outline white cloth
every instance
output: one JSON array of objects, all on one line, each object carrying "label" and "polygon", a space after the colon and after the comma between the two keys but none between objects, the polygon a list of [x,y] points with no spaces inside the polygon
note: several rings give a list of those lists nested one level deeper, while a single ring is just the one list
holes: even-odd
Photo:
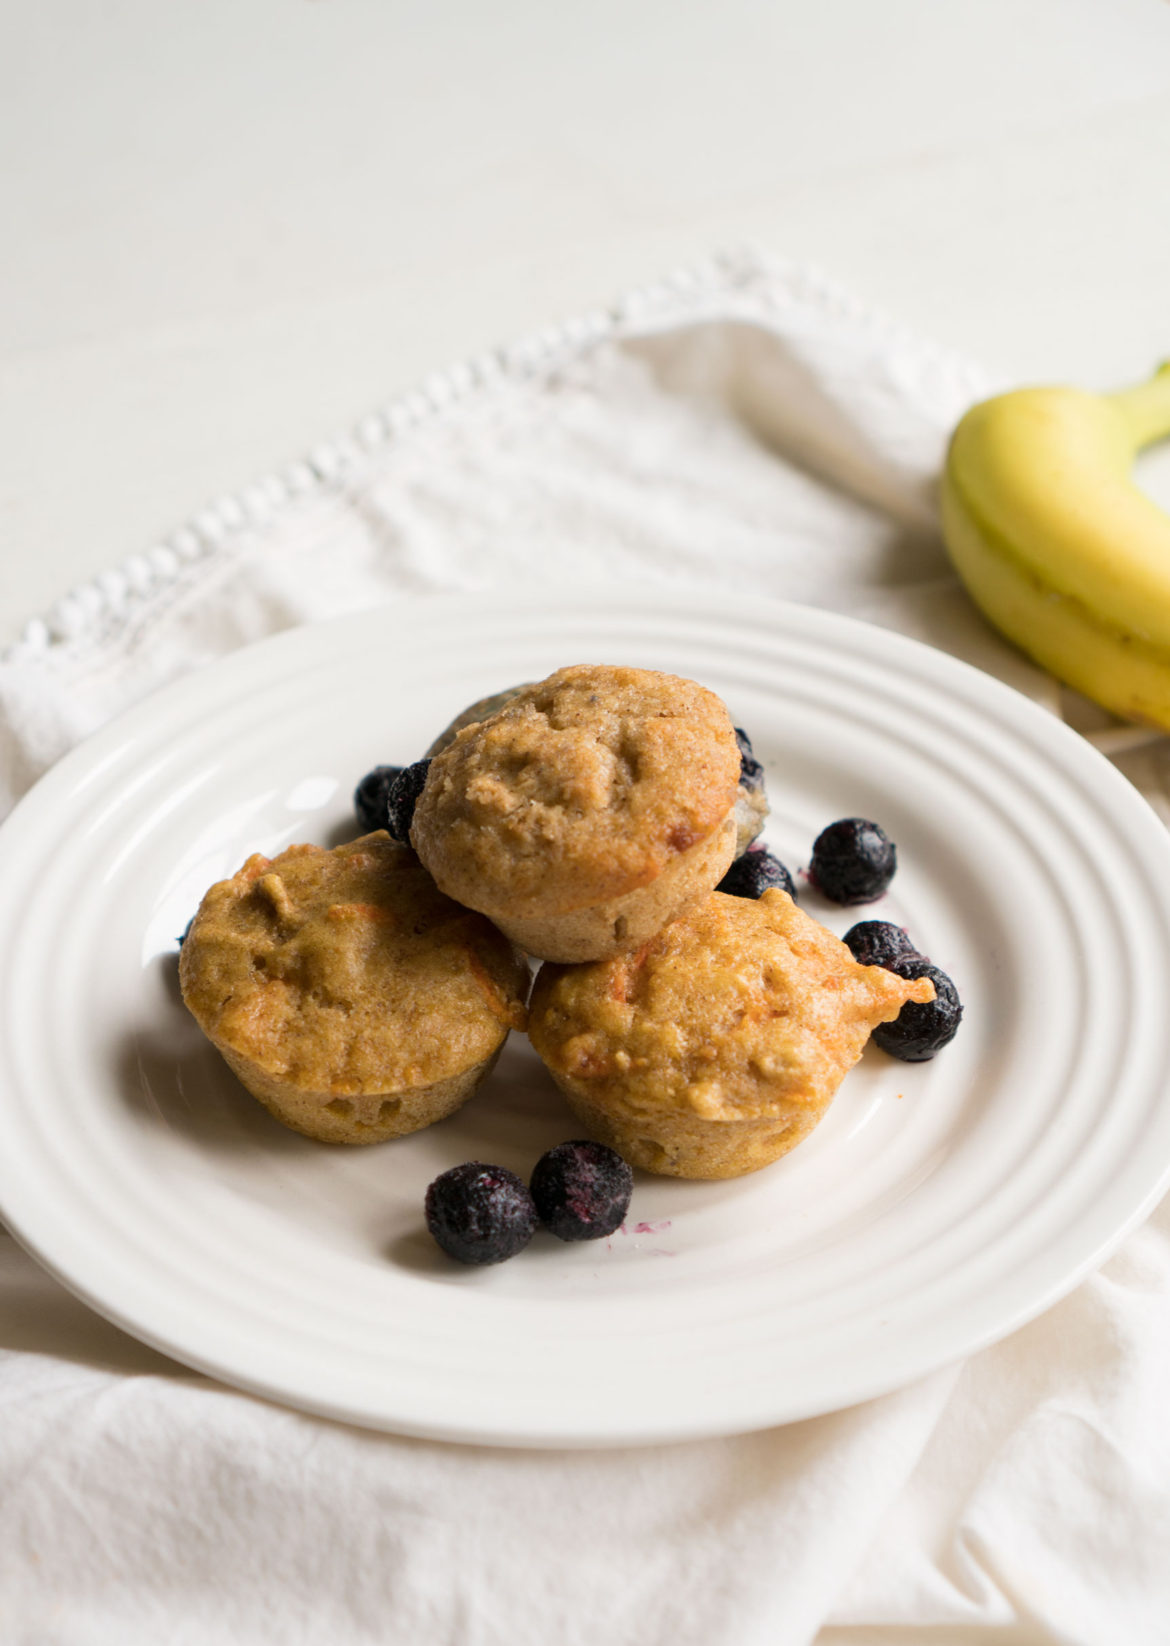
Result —
[{"label": "white cloth", "polygon": [[[283,1410],[219,1386],[139,1345],[77,1303],[7,1239],[0,1239],[0,1639],[8,1646],[98,1646],[412,1642],[424,1646],[802,1646],[1003,1643],[1151,1646],[1170,1640],[1170,1219],[1164,1206],[1102,1271],[1042,1319],[963,1365],[851,1411],[772,1431],[698,1444],[584,1454],[494,1451],[377,1436]],[[949,427],[987,385],[975,370],[861,309],[816,277],[747,257],[724,260],[511,350],[441,375],[291,470],[209,510],[172,541],[69,596],[0,663],[0,800],[6,806],[74,741],[162,681],[272,631],[419,591],[596,576],[717,583],[845,609],[942,644],[1059,709],[1055,688],[986,629],[955,585],[937,535],[932,491]],[[1162,751],[1131,756],[1132,773],[1160,801]]]}]

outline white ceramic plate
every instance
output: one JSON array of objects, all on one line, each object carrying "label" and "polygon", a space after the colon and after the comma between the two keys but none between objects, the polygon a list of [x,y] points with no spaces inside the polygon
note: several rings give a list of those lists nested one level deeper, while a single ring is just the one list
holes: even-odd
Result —
[{"label": "white ceramic plate", "polygon": [[[801,607],[640,594],[620,610],[586,593],[571,600],[432,599],[289,633],[181,681],[114,723],[54,769],[0,830],[0,1210],[20,1239],[73,1290],[134,1335],[228,1382],[317,1413],[414,1435],[528,1445],[627,1443],[735,1432],[831,1410],[886,1391],[1005,1334],[1056,1300],[1109,1251],[1163,1191],[1170,1162],[1170,845],[1160,824],[1126,782],[1076,736],[1020,696],[941,654],[882,631]],[[205,888],[255,851],[351,835],[350,793],[372,764],[410,762],[454,713],[486,692],[581,660],[637,663],[687,674],[720,691],[767,766],[773,812],[767,836],[795,871],[822,825],[843,814],[875,816],[898,842],[900,870],[888,897],[861,911],[834,910],[805,888],[803,906],[839,931],[861,916],[897,919],[957,982],[967,1007],[959,1038],[930,1064],[905,1066],[870,1048],[815,1134],[789,1157],[751,1178],[716,1185],[639,1177],[627,1230],[605,1242],[568,1247],[543,1234],[513,1262],[480,1271],[452,1264],[432,1244],[421,1220],[424,1187],[441,1169],[473,1157],[528,1171],[544,1148],[580,1131],[522,1038],[515,1035],[494,1076],[459,1115],[410,1139],[364,1150],[319,1146],[279,1127],[237,1084],[186,1015],[176,989],[176,941]]]}]

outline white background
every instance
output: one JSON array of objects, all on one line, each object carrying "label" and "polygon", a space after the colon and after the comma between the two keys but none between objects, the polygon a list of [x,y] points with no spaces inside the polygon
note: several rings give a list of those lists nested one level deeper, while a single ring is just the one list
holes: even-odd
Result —
[{"label": "white background", "polygon": [[1012,377],[1068,379],[1103,387],[1143,374],[1170,351],[1170,5],[1160,0],[368,0],[4,0],[0,10],[0,645],[71,585],[160,540],[202,505],[292,458],[436,367],[597,303],[722,244],[744,242],[818,265],[902,320]]}]

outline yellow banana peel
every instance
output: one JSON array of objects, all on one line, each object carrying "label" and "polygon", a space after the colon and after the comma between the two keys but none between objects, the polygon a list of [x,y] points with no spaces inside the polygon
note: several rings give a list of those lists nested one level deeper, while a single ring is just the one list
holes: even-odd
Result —
[{"label": "yellow banana peel", "polygon": [[1170,433],[1170,361],[1146,383],[1114,394],[1095,394],[1069,387],[1027,388],[997,396],[973,407],[960,421],[950,443],[942,484],[942,528],[951,559],[970,594],[992,623],[1050,673],[1122,717],[1170,728],[1170,516],[1136,486],[1131,473],[1138,449]]}]

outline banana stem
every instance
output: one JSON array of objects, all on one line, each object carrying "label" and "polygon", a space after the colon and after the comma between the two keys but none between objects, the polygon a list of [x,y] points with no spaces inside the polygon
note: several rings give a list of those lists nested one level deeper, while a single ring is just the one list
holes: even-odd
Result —
[{"label": "banana stem", "polygon": [[1130,388],[1112,393],[1108,397],[1123,417],[1136,449],[1170,434],[1170,360],[1163,363],[1149,380]]}]

